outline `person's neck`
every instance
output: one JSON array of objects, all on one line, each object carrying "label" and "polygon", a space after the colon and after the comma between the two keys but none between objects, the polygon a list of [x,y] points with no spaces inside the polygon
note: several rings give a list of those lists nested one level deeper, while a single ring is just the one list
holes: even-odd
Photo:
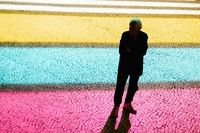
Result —
[{"label": "person's neck", "polygon": [[132,36],[137,37],[139,32],[140,31],[129,31]]},{"label": "person's neck", "polygon": [[131,31],[129,31],[130,34],[136,38],[137,38],[139,32]]}]

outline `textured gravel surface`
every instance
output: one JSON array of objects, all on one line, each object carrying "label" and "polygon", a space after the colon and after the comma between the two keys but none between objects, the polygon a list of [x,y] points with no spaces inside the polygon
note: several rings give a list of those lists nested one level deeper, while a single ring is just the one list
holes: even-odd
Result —
[{"label": "textured gravel surface", "polygon": [[200,88],[199,84],[200,78],[200,54],[200,48],[150,48],[145,58],[144,73],[140,80],[140,89],[134,98],[133,105],[138,112],[136,115],[131,115],[120,108],[119,118],[115,119],[108,117],[113,106],[113,98],[117,73],[117,68],[119,56],[117,48],[37,48],[1,47],[0,54],[0,121],[0,133],[100,133],[98,132],[107,133],[179,133],[200,133]]},{"label": "textured gravel surface", "polygon": [[53,91],[11,92],[0,92],[0,133],[101,133],[112,133],[116,132],[123,133],[186,133],[200,133],[200,88],[188,88],[180,89],[176,88],[172,89],[147,89],[139,90],[134,98],[133,106],[134,106],[138,113],[135,115],[131,115],[120,108],[119,116],[116,120],[109,117],[110,112],[113,106],[113,101],[114,87],[109,90],[96,88],[92,88],[92,90],[76,90],[76,86],[73,91],[64,90],[62,91]]},{"label": "textured gravel surface", "polygon": [[[113,99],[117,73],[117,67],[119,59],[118,46],[120,35],[127,27],[131,16],[98,15],[77,15],[38,13],[26,13],[20,12],[1,12],[0,15],[0,45],[5,47],[0,47],[0,133],[109,133],[200,133],[200,76],[199,17],[175,16],[145,16],[139,15],[144,24],[143,29],[149,36],[149,49],[145,57],[144,70],[144,74],[140,79],[139,90],[134,97],[133,106],[137,111],[137,115],[132,115],[120,108],[118,119],[108,117],[113,107]],[[49,46],[68,46],[66,47],[47,47]],[[26,46],[24,47],[9,47],[11,46]],[[96,48],[102,46],[107,48]],[[155,48],[157,47],[167,47],[165,48]],[[191,47],[189,48],[179,48],[181,47]]]},{"label": "textured gravel surface", "polygon": [[[200,27],[200,21],[199,16],[184,16],[180,15],[176,16],[166,15],[162,16],[152,15],[148,13],[148,15],[135,15],[135,14],[127,16],[125,15],[116,16],[113,14],[109,15],[95,14],[94,15],[90,14],[81,15],[73,14],[57,14],[35,13],[33,12],[23,13],[23,10],[22,13],[18,12],[4,13],[0,13],[0,45],[3,46],[37,46],[68,46],[72,44],[74,46],[81,46],[79,45],[87,46],[89,45],[95,47],[100,45],[107,46],[118,46],[122,31],[123,32],[129,29],[128,26],[129,22],[132,17],[138,17],[142,20],[143,24],[142,30],[148,33],[149,38],[148,41],[150,46],[161,47],[169,46],[172,47],[182,47],[186,46],[193,47],[193,46],[200,47],[200,33],[199,35]],[[159,8],[152,7],[153,11]],[[199,12],[199,8],[193,10]],[[144,7],[138,7],[141,9]],[[121,7],[119,10],[123,10]]]},{"label": "textured gravel surface", "polygon": [[[0,47],[0,84],[20,84],[24,85],[29,84],[112,84],[116,82],[117,70],[119,58],[118,48],[71,48],[67,47],[59,48],[54,47],[52,48],[41,48],[7,47]],[[200,81],[200,48],[149,48],[144,63],[144,73],[140,80],[140,83],[155,83],[178,82],[195,82]]]}]

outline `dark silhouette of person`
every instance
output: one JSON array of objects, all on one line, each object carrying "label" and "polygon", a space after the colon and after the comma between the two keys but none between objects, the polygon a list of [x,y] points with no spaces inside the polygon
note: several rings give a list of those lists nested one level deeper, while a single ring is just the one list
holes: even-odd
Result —
[{"label": "dark silhouette of person", "polygon": [[143,72],[143,58],[147,51],[148,46],[147,42],[148,38],[148,36],[145,32],[141,31],[142,25],[142,24],[141,20],[137,18],[134,18],[130,20],[129,31],[125,31],[122,35],[120,42],[119,48],[119,52],[120,56],[118,68],[117,82],[114,97],[114,106],[110,115],[110,116],[117,117],[120,104],[121,104],[125,86],[128,78],[129,76],[129,83],[124,105],[123,108],[133,114],[137,113],[135,109],[132,107],[131,103],[135,94],[138,89],[138,81]]}]

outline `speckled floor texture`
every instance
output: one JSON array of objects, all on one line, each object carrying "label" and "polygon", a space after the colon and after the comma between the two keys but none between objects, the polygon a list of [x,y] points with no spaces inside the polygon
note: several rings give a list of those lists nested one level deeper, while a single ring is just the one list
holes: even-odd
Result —
[{"label": "speckled floor texture", "polygon": [[137,92],[134,98],[133,106],[139,112],[135,115],[132,115],[127,112],[123,111],[121,106],[118,118],[116,119],[108,117],[113,106],[113,101],[114,88],[107,89],[102,87],[93,88],[90,90],[76,90],[76,86],[73,90],[67,90],[66,86],[66,90],[58,91],[26,91],[10,92],[8,91],[0,92],[0,133],[101,133],[116,133],[114,132],[123,133],[200,133],[200,92],[200,88],[187,88],[181,89],[177,88],[171,89],[142,89]]},{"label": "speckled floor texture", "polygon": [[[116,83],[118,63],[119,61],[119,53],[118,48],[94,48],[58,47],[49,47],[45,48],[41,47],[0,47],[0,84],[59,84],[111,84]],[[200,48],[149,48],[146,55],[144,59],[144,73],[139,82],[142,83],[155,83],[178,82],[200,82],[200,64],[199,66],[200,58]]]},{"label": "speckled floor texture", "polygon": [[[0,13],[0,46],[8,46],[12,45],[17,46],[49,46],[67,46],[72,44],[76,46],[81,46],[79,45],[87,46],[89,45],[94,47],[98,45],[109,46],[118,46],[119,41],[121,36],[121,33],[128,29],[128,25],[131,18],[136,15],[126,16],[102,16],[98,15],[94,16],[74,15],[57,15],[39,14],[35,14]],[[148,41],[150,46],[162,47],[165,46],[174,46],[178,47],[191,46],[195,46],[199,47],[200,37],[199,31],[200,29],[200,18],[183,17],[179,16],[173,17],[166,16],[160,17],[151,16],[137,16],[142,20],[143,24],[142,30],[148,33],[149,38]]]},{"label": "speckled floor texture", "polygon": [[117,119],[109,117],[111,111],[113,106],[113,98],[117,73],[117,67],[119,56],[117,48],[53,48],[5,47],[1,47],[0,54],[0,69],[1,73],[0,98],[0,133],[101,133],[195,133],[200,133],[200,89],[199,48],[149,48],[148,52],[145,58],[145,64],[144,73],[140,80],[139,89],[134,98],[133,105],[137,112],[136,116],[122,110],[122,105]]},{"label": "speckled floor texture", "polygon": [[[71,0],[52,1],[48,0],[26,0],[23,2],[20,0],[7,0],[0,2],[0,115],[0,133],[200,133],[200,37],[199,0],[193,1],[187,0],[185,1],[169,0],[171,6],[166,8],[166,1],[162,0],[161,7],[149,5],[127,6],[120,5],[116,6],[111,5],[117,2],[126,2],[126,0],[113,0],[108,6],[104,5],[79,5],[78,0],[76,4],[70,5]],[[132,17],[138,17],[142,20],[143,24],[142,30],[148,34],[149,38],[148,40],[149,48],[144,59],[144,72],[139,81],[139,88],[133,100],[132,105],[137,111],[136,115],[129,114],[129,112],[123,110],[123,104],[120,107],[118,118],[109,117],[114,104],[113,99],[115,89],[119,56],[118,47],[122,32],[127,31],[129,22]],[[113,9],[117,11],[123,11],[123,14],[114,12],[103,12],[107,10],[113,11]],[[86,8],[91,11],[87,13],[82,10]],[[76,10],[81,12],[71,12],[73,7]],[[91,12],[96,9],[102,9],[95,13]],[[136,11],[141,11],[146,14],[134,13]],[[123,98],[123,102],[125,98],[127,89],[126,88]],[[62,11],[65,10],[70,9],[67,13]],[[66,2],[61,4],[54,2]],[[130,10],[134,12],[130,14]]]}]

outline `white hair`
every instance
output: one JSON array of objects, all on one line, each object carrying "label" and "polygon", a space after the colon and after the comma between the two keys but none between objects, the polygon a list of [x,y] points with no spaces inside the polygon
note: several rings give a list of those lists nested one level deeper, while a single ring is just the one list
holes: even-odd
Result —
[{"label": "white hair", "polygon": [[142,23],[140,19],[138,18],[133,18],[130,20],[130,24],[136,24],[137,22],[138,26],[140,26],[142,29]]}]

